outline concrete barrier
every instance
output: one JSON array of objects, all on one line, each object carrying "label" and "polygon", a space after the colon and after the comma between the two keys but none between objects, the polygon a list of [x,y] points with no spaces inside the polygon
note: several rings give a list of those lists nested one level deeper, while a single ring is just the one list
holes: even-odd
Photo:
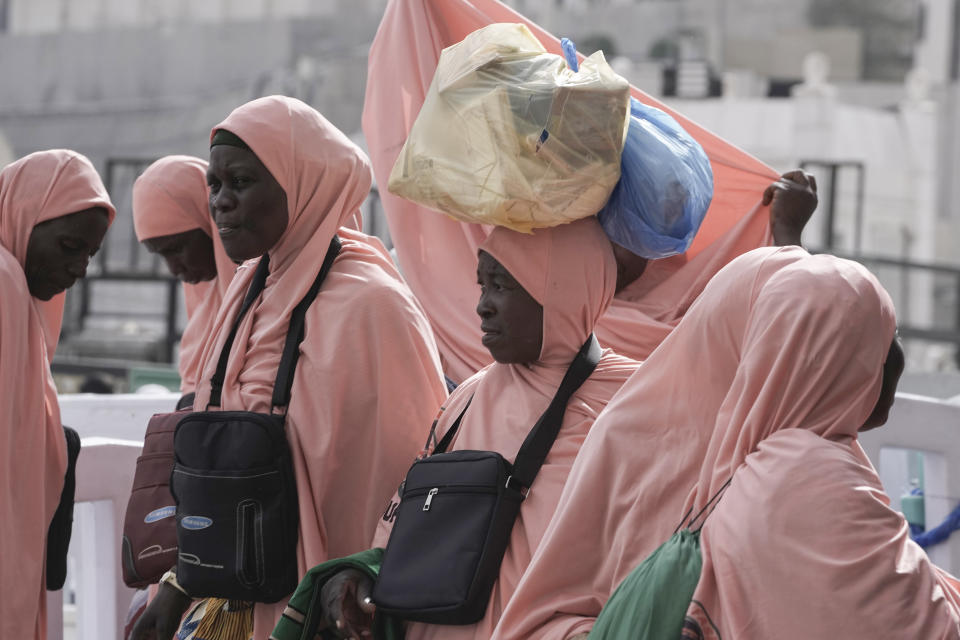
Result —
[{"label": "concrete barrier", "polygon": [[82,448],[77,464],[76,509],[68,562],[71,572],[65,590],[48,594],[48,639],[55,640],[63,639],[63,600],[65,592],[73,593],[76,603],[76,626],[73,634],[76,640],[121,640],[123,625],[133,592],[122,583],[120,564],[120,541],[124,514],[137,458],[141,452],[143,435],[151,414],[173,410],[179,396],[175,394],[143,395],[61,395],[60,400],[62,422],[76,429],[81,434]]}]

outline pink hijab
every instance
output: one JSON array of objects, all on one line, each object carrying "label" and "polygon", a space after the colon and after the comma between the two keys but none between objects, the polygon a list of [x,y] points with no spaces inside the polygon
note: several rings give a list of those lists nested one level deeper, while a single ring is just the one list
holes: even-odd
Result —
[{"label": "pink hijab", "polygon": [[[294,459],[300,503],[299,566],[301,573],[325,560],[364,550],[373,535],[384,497],[390,494],[422,445],[422,436],[446,394],[432,333],[420,307],[378,240],[340,225],[354,223],[372,182],[369,163],[362,151],[315,110],[297,99],[275,96],[257,99],[238,108],[213,130],[227,129],[246,143],[284,189],[288,204],[289,225],[270,253],[270,273],[264,290],[240,324],[224,382],[222,410],[269,411],[272,391],[291,312],[315,280],[334,233],[340,236],[343,246],[306,317],[306,331],[287,415],[287,433]],[[239,267],[205,344],[195,407],[204,408],[209,401],[211,376],[254,272],[255,260]],[[266,639],[282,613],[285,602],[255,607],[255,639]]]},{"label": "pink hijab", "polygon": [[236,266],[226,254],[208,207],[208,194],[206,178],[207,162],[191,156],[174,155],[162,158],[150,165],[135,181],[132,194],[134,228],[139,241],[200,229],[212,239],[217,276],[212,280],[195,284],[183,283],[188,322],[180,341],[179,366],[182,393],[194,392],[198,379],[203,336],[207,327],[214,321],[222,299],[236,270]]},{"label": "pink hijab", "polygon": [[57,393],[49,367],[59,335],[65,294],[44,302],[30,296],[24,271],[29,237],[36,224],[95,207],[105,208],[112,222],[115,212],[98,174],[88,159],[70,150],[52,150],[33,153],[5,167],[0,174],[0,357],[0,388],[5,393],[0,408],[0,561],[0,638],[45,639],[45,553],[47,529],[59,502],[66,466],[66,449],[57,400]]},{"label": "pink hijab", "polygon": [[882,367],[895,330],[894,308],[887,293],[861,265],[829,256],[814,256],[781,270],[765,286],[746,329],[738,374],[719,413],[693,504],[701,505],[729,479],[734,478],[701,532],[705,566],[689,614],[706,638],[855,638],[960,638],[960,593],[909,538],[908,525],[892,508],[876,474],[855,443],[858,430],[871,413],[880,393]]},{"label": "pink hijab", "polygon": [[[621,354],[638,359],[646,358],[677,322],[711,277],[734,256],[770,242],[767,208],[758,206],[763,189],[778,176],[769,167],[637,89],[632,87],[632,96],[671,115],[703,146],[711,162],[715,183],[713,203],[688,254],[653,267],[631,289],[620,293],[596,328],[602,343]],[[550,52],[561,54],[559,40],[497,0],[390,0],[370,50],[363,127],[378,184],[384,185],[422,105],[443,48],[455,44],[474,30],[495,22],[524,23]],[[457,222],[397,197],[382,187],[380,193],[401,268],[409,284],[424,306],[436,334],[446,374],[456,381],[464,380],[492,360],[481,344],[479,322],[473,310],[479,295],[475,277],[476,252],[491,228]]]},{"label": "pink hijab", "polygon": [[808,256],[801,248],[757,249],[736,259],[717,274],[677,327],[617,393],[593,427],[578,456],[554,516],[492,638],[531,638],[560,640],[588,630],[611,593],[627,574],[670,535],[683,519],[685,503],[695,485],[716,418],[737,373],[741,345],[754,303],[765,282],[781,269]]},{"label": "pink hijab", "polygon": [[[608,241],[594,217],[527,235],[497,227],[480,248],[498,260],[543,308],[543,343],[539,361],[526,365],[493,363],[456,389],[438,423],[438,434],[442,434],[460,414],[468,401],[473,398],[453,445],[453,449],[495,450],[512,460],[529,431],[551,401],[569,365],[612,299],[616,277],[616,268]],[[569,401],[561,431],[536,479],[533,489],[521,508],[485,617],[477,624],[465,626],[410,625],[407,639],[434,638],[488,640],[542,537],[578,451],[596,417],[639,364],[605,349],[598,367]],[[385,525],[374,545],[384,546],[389,529]]]}]

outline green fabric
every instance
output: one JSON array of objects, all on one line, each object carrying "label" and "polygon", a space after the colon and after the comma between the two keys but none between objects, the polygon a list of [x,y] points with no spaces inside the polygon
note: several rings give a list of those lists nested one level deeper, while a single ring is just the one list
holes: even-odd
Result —
[{"label": "green fabric", "polygon": [[218,145],[225,145],[232,146],[247,150],[250,150],[249,146],[240,138],[231,132],[224,129],[218,129],[214,134],[211,143],[211,147]]},{"label": "green fabric", "polygon": [[[334,574],[346,568],[353,568],[365,573],[373,580],[377,578],[381,567],[384,549],[374,548],[347,557],[331,560],[316,566],[309,570],[298,586],[290,600],[284,613],[270,636],[271,640],[315,640],[306,636],[306,630],[321,614],[320,594],[323,587]],[[404,622],[391,617],[377,615],[374,620],[373,633],[374,640],[403,640],[405,633]],[[321,632],[321,638],[336,638],[332,633]]]},{"label": "green fabric", "polygon": [[702,562],[698,532],[683,529],[658,548],[627,576],[604,606],[589,635],[590,640],[679,640],[686,614],[701,574]]}]

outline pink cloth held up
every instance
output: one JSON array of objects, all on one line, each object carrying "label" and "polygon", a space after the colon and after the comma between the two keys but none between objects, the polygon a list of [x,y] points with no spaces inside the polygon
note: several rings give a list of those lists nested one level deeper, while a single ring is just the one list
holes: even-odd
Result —
[{"label": "pink cloth held up", "polygon": [[64,299],[64,293],[44,302],[30,296],[24,270],[30,236],[36,224],[95,207],[105,208],[112,222],[115,210],[97,172],[87,158],[70,150],[52,150],[33,153],[5,167],[0,174],[0,357],[0,387],[5,395],[0,405],[0,589],[0,637],[41,640],[46,638],[45,558],[47,529],[59,502],[66,466],[66,449],[54,382],[49,368],[59,336]]},{"label": "pink cloth held up", "polygon": [[[540,229],[529,235],[502,228],[495,229],[481,247],[503,265],[533,298],[543,306],[543,343],[539,360],[527,365],[493,363],[456,389],[438,422],[438,437],[444,433],[473,398],[451,449],[495,450],[512,461],[529,431],[552,400],[568,367],[613,297],[617,272],[610,246],[595,218],[590,218],[548,229]],[[619,388],[636,369],[638,363],[606,349],[595,371],[569,401],[560,432],[520,511],[484,618],[476,624],[463,626],[409,624],[407,639],[422,640],[427,638],[488,640],[529,562],[552,515],[573,462],[593,422]],[[382,522],[374,546],[385,546],[390,525]]]},{"label": "pink cloth held up", "polygon": [[189,156],[173,155],[161,158],[149,166],[135,181],[132,193],[134,228],[139,241],[200,229],[211,238],[217,273],[213,280],[192,284],[183,282],[183,288],[188,321],[180,341],[178,370],[181,378],[181,391],[185,393],[194,391],[198,380],[203,338],[209,325],[214,321],[221,302],[236,270],[236,266],[226,253],[208,208],[207,161]]},{"label": "pink cloth held up", "polygon": [[669,537],[684,518],[685,505],[696,483],[718,413],[737,374],[740,349],[754,303],[765,282],[782,269],[809,256],[800,247],[756,249],[736,259],[718,273],[677,326],[614,397],[587,436],[544,537],[501,620],[491,638],[563,640],[591,628],[597,615],[618,584],[650,553]]},{"label": "pink cloth held up", "polygon": [[[525,23],[549,52],[561,53],[558,39],[497,0],[390,0],[369,54],[363,127],[401,269],[415,294],[423,303],[436,335],[446,374],[461,382],[492,360],[480,342],[479,322],[473,311],[479,293],[474,275],[476,251],[491,228],[457,222],[443,215],[394,196],[386,190],[387,178],[423,103],[442,49],[454,44],[476,29],[495,22]],[[778,176],[769,167],[634,87],[631,94],[641,102],[667,111],[702,145],[711,161],[715,182],[714,199],[694,243],[685,255],[652,264],[638,282],[617,296],[595,330],[602,343],[625,356],[645,359],[675,325],[712,276],[731,259],[746,251],[770,243],[767,207],[758,206],[763,189]]]},{"label": "pink cloth held up", "polygon": [[[270,254],[270,270],[265,289],[241,321],[227,369],[221,407],[225,410],[269,411],[274,381],[291,313],[314,281],[335,233],[344,244],[306,317],[306,330],[287,415],[287,434],[293,454],[300,507],[298,555],[300,573],[328,559],[364,550],[372,537],[384,503],[422,446],[423,434],[446,395],[433,335],[420,307],[379,241],[342,225],[355,225],[372,180],[368,159],[356,145],[307,104],[291,98],[272,96],[241,105],[213,130],[226,129],[244,140],[287,194],[289,224]],[[253,276],[255,260],[241,266],[227,291],[211,335],[205,341],[195,408],[206,407],[217,360]],[[255,639],[266,639],[279,618],[285,602],[255,607]]]},{"label": "pink cloth held up", "polygon": [[891,507],[872,465],[863,457],[855,437],[879,398],[883,364],[894,335],[895,317],[892,302],[875,278],[859,264],[827,256],[813,256],[783,269],[768,281],[755,304],[746,330],[738,373],[718,416],[696,492],[689,503],[699,508],[732,476],[732,482],[702,529],[703,571],[689,615],[700,625],[706,638],[782,639],[960,638],[960,595],[953,580],[931,564],[925,553],[910,539],[908,525]]}]

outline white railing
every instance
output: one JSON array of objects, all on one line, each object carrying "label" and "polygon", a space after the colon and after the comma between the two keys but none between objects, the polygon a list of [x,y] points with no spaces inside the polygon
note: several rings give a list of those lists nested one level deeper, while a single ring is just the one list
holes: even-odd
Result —
[{"label": "white railing", "polygon": [[[76,619],[75,636],[77,640],[119,640],[132,593],[121,581],[119,544],[124,510],[147,421],[153,413],[168,411],[176,404],[177,395],[61,396],[63,422],[77,429],[84,442],[77,470],[77,510],[70,552],[73,575],[67,578],[76,595]],[[899,394],[886,427],[862,435],[861,442],[878,469],[896,508],[902,487],[907,486],[906,449],[924,451],[926,514],[928,525],[938,524],[956,504],[960,495],[960,406],[919,396]],[[948,541],[930,550],[930,556],[937,564],[955,574],[960,573],[960,536],[959,532]],[[48,601],[48,637],[52,640],[61,640],[63,627],[62,592],[50,593]]]},{"label": "white railing", "polygon": [[[885,488],[892,499],[894,508],[899,505],[899,497],[909,482],[906,464],[906,450],[923,452],[925,520],[928,527],[937,526],[960,502],[960,405],[911,394],[898,394],[888,422],[884,427],[862,434],[860,441],[867,454],[877,467]],[[948,540],[929,549],[928,554],[934,563],[956,575],[960,575],[960,531]]]},{"label": "white railing", "polygon": [[[74,636],[77,640],[121,640],[123,626],[133,592],[122,583],[120,564],[120,539],[124,513],[132,481],[136,460],[141,450],[143,434],[151,414],[173,410],[179,396],[174,394],[158,395],[66,395],[60,397],[62,422],[78,430],[83,446],[77,465],[76,503],[75,518],[68,563],[73,575],[68,576],[67,586],[76,596],[76,614]],[[63,591],[48,593],[48,640],[63,639]]]}]

